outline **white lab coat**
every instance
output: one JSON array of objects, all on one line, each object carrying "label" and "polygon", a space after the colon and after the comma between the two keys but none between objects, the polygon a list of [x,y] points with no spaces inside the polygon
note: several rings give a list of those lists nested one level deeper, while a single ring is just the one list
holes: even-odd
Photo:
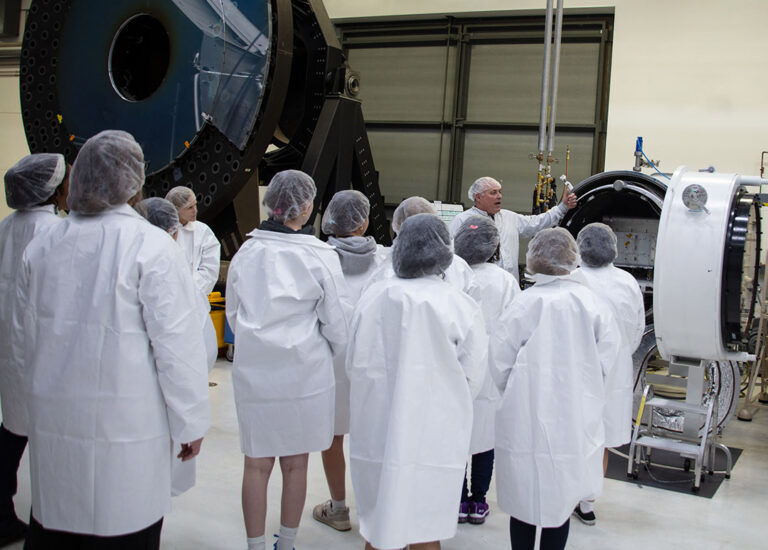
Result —
[{"label": "white lab coat", "polygon": [[204,346],[205,348],[206,363],[210,372],[215,364],[218,354],[218,344],[216,332],[210,314],[210,303],[208,297],[198,292],[197,299],[197,309],[199,318],[202,326]]},{"label": "white lab coat", "polygon": [[177,242],[184,252],[193,275],[194,282],[199,291],[205,296],[211,293],[219,277],[220,263],[220,244],[214,233],[204,222],[192,221],[180,227],[177,237]]},{"label": "white lab coat", "polygon": [[211,422],[206,368],[198,318],[194,308],[194,285],[179,249],[168,234],[151,225],[126,204],[95,215],[70,214],[56,229],[34,239],[26,249],[17,289],[22,316],[14,318],[14,341],[22,342],[28,412],[32,505],[35,517],[45,528],[102,536],[116,536],[145,529],[170,511],[171,438],[188,443],[203,437]]},{"label": "white lab coat", "polygon": [[[334,435],[341,435],[349,433],[350,417],[350,385],[346,370],[346,354],[334,355],[335,396],[334,417]],[[367,270],[353,273],[345,270],[345,261],[341,258],[342,271],[347,285],[349,302],[352,308],[357,303],[370,276],[388,257],[390,249],[377,244],[375,249],[372,253],[371,264]],[[337,253],[343,254],[337,246]]]},{"label": "white lab coat", "polygon": [[456,532],[456,510],[460,497],[472,426],[472,400],[479,390],[487,367],[488,341],[480,308],[475,301],[437,275],[414,279],[384,279],[365,290],[353,317],[347,363],[351,389],[350,466],[362,536],[376,548],[400,548],[408,544],[451,538]]},{"label": "white lab coat", "polygon": [[[181,442],[173,441],[171,483],[172,496],[179,496],[193,487],[196,482],[196,457],[183,462],[176,458],[181,450]],[[210,307],[209,301],[200,292],[196,292],[197,300],[197,312],[202,328],[202,335],[205,351],[205,359],[209,374],[215,364],[218,353],[216,334],[209,311]]]},{"label": "white lab coat", "polygon": [[636,279],[625,271],[612,265],[595,268],[583,266],[582,271],[593,291],[609,305],[617,322],[621,335],[621,353],[617,364],[606,382],[606,412],[605,417],[606,447],[616,447],[626,444],[631,438],[632,411],[633,403],[634,370],[632,356],[641,341],[645,327],[645,311],[642,293]]},{"label": "white lab coat", "polygon": [[27,411],[23,396],[22,373],[24,366],[14,361],[11,340],[13,314],[17,305],[15,293],[15,288],[24,250],[33,237],[62,221],[55,213],[53,205],[46,205],[13,212],[0,223],[0,294],[3,298],[0,308],[0,404],[2,408],[2,423],[6,429],[17,435],[27,435]]},{"label": "white lab coat", "polygon": [[[496,265],[489,263],[481,263],[472,266],[479,292],[479,300],[488,334],[500,329],[499,320],[503,312],[511,306],[513,300],[521,291],[518,283],[511,274]],[[483,452],[493,449],[495,445],[495,417],[500,398],[500,394],[493,380],[489,370],[487,370],[484,379],[481,390],[473,402],[473,419],[472,436],[470,446],[470,453],[474,454]]]},{"label": "white lab coat", "polygon": [[256,229],[234,256],[228,272],[226,314],[236,342],[233,367],[233,382],[242,452],[250,457],[286,456],[328,449],[333,438],[335,387],[332,356],[345,353],[350,310],[345,283],[338,256],[332,247],[311,235],[280,233]]},{"label": "white lab coat", "polygon": [[[479,290],[475,281],[475,276],[473,270],[461,256],[454,255],[451,263],[444,273],[445,281],[455,288],[464,292],[477,300],[477,294]],[[391,247],[387,247],[384,259],[380,264],[377,269],[373,271],[364,285],[364,289],[366,289],[378,281],[396,278],[392,262],[392,258]]]},{"label": "white lab coat", "polygon": [[[531,238],[539,231],[557,225],[567,211],[567,207],[561,202],[557,207],[538,215],[521,215],[509,210],[502,209],[492,217],[500,235],[500,266],[511,273],[515,279],[519,279],[518,263],[519,253],[519,238]],[[474,206],[473,207],[457,215],[452,221],[449,228],[452,239],[460,227],[467,218],[478,215],[488,217],[486,212]]]},{"label": "white lab coat", "polygon": [[610,309],[589,289],[582,274],[576,271],[561,277],[534,275],[536,285],[522,292],[502,315],[499,324],[504,330],[496,331],[491,340],[491,373],[503,394],[496,418],[496,462],[498,504],[502,510],[521,521],[543,527],[558,527],[566,521],[579,501],[599,496],[603,480],[602,460],[604,441],[603,417],[605,400],[604,381],[616,363],[620,348],[621,337]]}]

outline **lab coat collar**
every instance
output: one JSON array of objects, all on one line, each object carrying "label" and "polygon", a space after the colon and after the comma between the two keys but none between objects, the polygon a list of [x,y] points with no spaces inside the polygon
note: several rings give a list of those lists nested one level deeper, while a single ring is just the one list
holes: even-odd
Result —
[{"label": "lab coat collar", "polygon": [[581,269],[577,268],[567,275],[555,275],[537,274],[529,275],[531,279],[533,279],[536,285],[545,285],[550,284],[556,281],[572,281],[583,285],[588,286],[588,282]]},{"label": "lab coat collar", "polygon": [[195,230],[195,221],[190,221],[186,225],[182,225],[181,224],[180,229],[185,231],[194,232]]},{"label": "lab coat collar", "polygon": [[112,215],[123,215],[147,221],[134,209],[134,208],[127,204],[123,204],[118,206],[112,207],[93,214],[83,214],[76,211],[71,211],[70,216],[85,218],[95,218]]},{"label": "lab coat collar", "polygon": [[487,212],[476,207],[477,206],[472,206],[471,211],[472,211],[474,215],[479,215],[487,217],[491,217]]},{"label": "lab coat collar", "polygon": [[44,211],[56,215],[55,206],[52,204],[47,204],[43,205],[36,205],[28,208],[20,209],[19,212],[37,212]]},{"label": "lab coat collar", "polygon": [[320,240],[313,235],[298,233],[277,233],[277,232],[255,229],[246,235],[254,239],[286,243],[286,242],[330,250],[335,248]]}]

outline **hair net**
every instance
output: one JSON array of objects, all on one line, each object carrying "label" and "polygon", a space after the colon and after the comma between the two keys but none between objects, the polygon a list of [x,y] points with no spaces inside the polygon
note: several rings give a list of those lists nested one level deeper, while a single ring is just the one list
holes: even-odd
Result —
[{"label": "hair net", "polygon": [[140,212],[153,225],[165,231],[171,235],[175,234],[180,227],[180,223],[176,207],[169,201],[165,199],[157,197],[153,197],[144,200],[139,204],[143,207]]},{"label": "hair net", "polygon": [[581,258],[584,264],[591,267],[601,267],[609,264],[613,262],[617,256],[617,238],[614,232],[608,225],[600,223],[592,223],[582,228],[578,234],[577,241]]},{"label": "hair net", "polygon": [[393,268],[397,276],[403,278],[416,278],[432,274],[439,274],[444,272],[452,262],[453,256],[449,232],[444,222],[433,214],[417,214],[404,221],[393,246],[392,256]]},{"label": "hair net", "polygon": [[51,197],[57,188],[64,180],[66,173],[66,163],[62,154],[38,153],[29,155],[23,158],[7,171],[4,178],[5,185],[6,201],[9,207],[15,209],[24,209],[42,203]]},{"label": "hair net", "polygon": [[347,236],[362,226],[369,215],[370,209],[370,203],[363,193],[355,190],[343,190],[334,194],[323,215],[321,229],[326,235]]},{"label": "hair net", "polygon": [[316,187],[312,178],[307,174],[298,170],[285,170],[274,175],[268,186],[262,203],[267,209],[269,217],[280,222],[297,218],[308,203],[312,203],[316,194]]},{"label": "hair net", "polygon": [[70,187],[67,202],[71,210],[84,214],[98,213],[108,208],[124,204],[140,190],[144,182],[144,158],[141,148],[130,133],[117,130],[105,130],[87,140],[80,150],[73,166],[70,179]]},{"label": "hair net", "polygon": [[483,216],[471,216],[464,221],[454,236],[454,248],[455,254],[461,257],[470,265],[484,263],[496,252],[500,241],[499,233],[493,221]]},{"label": "hair net", "polygon": [[392,222],[392,228],[394,232],[399,234],[400,229],[404,221],[411,216],[417,214],[426,213],[436,215],[435,207],[428,201],[422,197],[414,196],[403,200],[398,206],[394,212]]},{"label": "hair net", "polygon": [[557,227],[543,230],[536,234],[529,243],[526,257],[527,269],[531,274],[562,275],[568,274],[578,266],[580,258],[576,242],[572,235],[564,228]]},{"label": "hair net", "polygon": [[183,186],[177,186],[173,188],[166,194],[165,199],[171,202],[177,210],[180,210],[186,206],[190,201],[195,199],[195,195],[191,188]]},{"label": "hair net", "polygon": [[485,176],[478,179],[473,182],[468,191],[468,196],[470,200],[475,201],[476,195],[494,188],[499,188],[502,186],[495,178]]}]

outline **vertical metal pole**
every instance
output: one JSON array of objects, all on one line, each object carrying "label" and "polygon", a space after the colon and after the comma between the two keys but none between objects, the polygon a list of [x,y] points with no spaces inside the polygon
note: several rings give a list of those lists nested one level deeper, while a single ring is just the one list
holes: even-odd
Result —
[{"label": "vertical metal pole", "polygon": [[550,110],[550,117],[548,129],[548,144],[547,148],[548,156],[551,156],[554,148],[554,144],[556,120],[556,113],[558,89],[558,82],[562,33],[563,7],[563,0],[558,0],[557,5],[555,38],[554,47],[554,54],[551,95]]},{"label": "vertical metal pole", "polygon": [[440,183],[442,163],[444,135],[445,121],[445,110],[447,99],[447,91],[448,73],[450,54],[450,45],[452,29],[452,17],[448,17],[448,21],[444,72],[443,93],[440,118],[439,134],[439,147],[438,156],[437,177],[435,195],[435,200],[442,200],[446,198],[450,201],[448,194],[448,190],[446,190],[446,197],[440,196]]},{"label": "vertical metal pole", "polygon": [[552,33],[552,0],[547,0],[545,27],[545,38],[544,43],[545,47],[542,77],[542,87],[538,145],[539,155],[543,155],[545,146],[546,137],[547,112],[549,93],[550,61],[550,56]]}]

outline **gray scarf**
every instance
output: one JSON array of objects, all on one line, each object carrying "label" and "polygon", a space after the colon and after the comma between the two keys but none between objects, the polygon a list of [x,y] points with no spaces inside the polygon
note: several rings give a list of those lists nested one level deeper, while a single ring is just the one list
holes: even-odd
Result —
[{"label": "gray scarf", "polygon": [[364,273],[369,269],[373,262],[377,245],[373,237],[352,236],[339,238],[329,237],[328,243],[336,248],[336,252],[339,254],[342,270],[345,275],[356,275]]}]

